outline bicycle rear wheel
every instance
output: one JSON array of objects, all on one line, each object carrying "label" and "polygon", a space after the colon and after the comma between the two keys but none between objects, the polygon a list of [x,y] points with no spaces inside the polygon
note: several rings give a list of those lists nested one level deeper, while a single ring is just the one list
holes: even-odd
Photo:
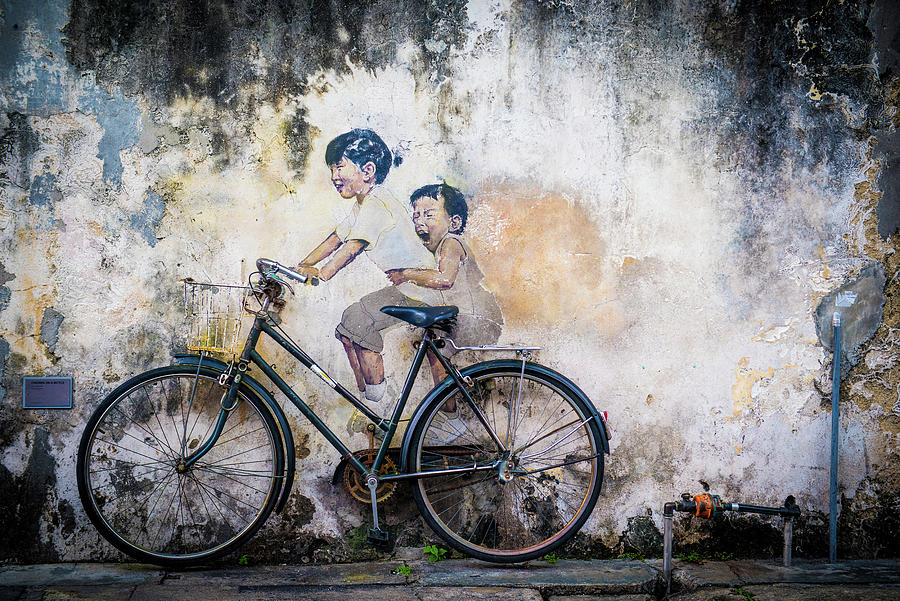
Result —
[{"label": "bicycle rear wheel", "polygon": [[541,557],[569,540],[587,520],[600,494],[604,462],[599,422],[572,383],[555,372],[535,364],[526,364],[523,376],[520,362],[493,362],[466,371],[473,382],[469,392],[490,427],[509,450],[504,454],[454,384],[430,401],[414,431],[408,464],[417,472],[461,471],[419,478],[412,489],[420,511],[430,527],[459,552],[484,560],[508,564]]},{"label": "bicycle rear wheel", "polygon": [[284,454],[278,429],[268,409],[251,391],[239,389],[237,406],[230,412],[219,440],[211,450],[189,468],[178,465],[210,436],[220,412],[220,402],[226,389],[217,384],[218,372],[174,365],[138,375],[115,390],[94,412],[83,433],[77,457],[77,479],[80,497],[87,514],[100,533],[117,548],[136,559],[166,566],[181,567],[215,559],[235,549],[259,528],[271,512],[280,491]]}]

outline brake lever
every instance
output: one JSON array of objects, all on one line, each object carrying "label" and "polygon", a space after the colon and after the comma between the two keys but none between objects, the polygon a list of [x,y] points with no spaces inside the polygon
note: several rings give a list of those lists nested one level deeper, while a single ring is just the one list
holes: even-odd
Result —
[{"label": "brake lever", "polygon": [[274,280],[280,284],[286,287],[290,291],[292,295],[296,295],[295,291],[292,285],[288,283],[285,279],[279,277],[277,270],[272,270],[265,276],[268,278]]}]

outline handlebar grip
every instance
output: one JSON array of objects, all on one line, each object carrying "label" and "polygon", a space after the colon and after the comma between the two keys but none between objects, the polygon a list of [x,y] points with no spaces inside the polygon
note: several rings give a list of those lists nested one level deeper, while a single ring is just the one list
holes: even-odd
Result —
[{"label": "handlebar grip", "polygon": [[308,279],[311,285],[317,285],[320,278],[309,278],[305,275],[299,273],[275,261],[264,258],[260,258],[256,261],[257,269],[260,271],[275,271],[302,283],[307,283]]},{"label": "handlebar grip", "polygon": [[279,271],[288,277],[302,283],[306,283],[309,278],[305,275],[299,273],[288,267],[278,264],[277,263]]}]

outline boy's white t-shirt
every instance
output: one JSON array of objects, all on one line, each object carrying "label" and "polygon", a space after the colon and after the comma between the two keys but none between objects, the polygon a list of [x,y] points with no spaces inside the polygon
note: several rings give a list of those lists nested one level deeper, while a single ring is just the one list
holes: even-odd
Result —
[{"label": "boy's white t-shirt", "polygon": [[[335,229],[335,233],[342,242],[355,239],[364,241],[368,244],[364,250],[377,267],[383,271],[406,268],[433,269],[437,267],[433,254],[425,247],[416,233],[412,220],[405,208],[385,189],[375,188],[364,199],[362,203],[355,202],[350,213]],[[396,287],[407,296],[425,302],[434,302],[439,298],[435,290],[418,286],[410,282],[406,282]]]}]

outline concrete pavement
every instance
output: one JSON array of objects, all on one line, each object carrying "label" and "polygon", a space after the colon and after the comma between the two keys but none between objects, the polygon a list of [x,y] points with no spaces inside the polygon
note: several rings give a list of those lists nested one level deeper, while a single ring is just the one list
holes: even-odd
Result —
[{"label": "concrete pavement", "polygon": [[[145,601],[278,601],[285,600],[358,601],[489,600],[496,601],[652,601],[665,595],[661,560],[610,560],[584,561],[562,560],[554,564],[541,561],[506,567],[471,560],[407,561],[409,576],[394,571],[405,563],[399,560],[348,564],[322,565],[239,566],[173,571],[145,565],[74,563],[0,567],[0,601],[50,600]],[[819,561],[798,561],[789,569],[773,561],[675,562],[671,601],[900,601],[900,560],[840,562],[834,565]]]}]

